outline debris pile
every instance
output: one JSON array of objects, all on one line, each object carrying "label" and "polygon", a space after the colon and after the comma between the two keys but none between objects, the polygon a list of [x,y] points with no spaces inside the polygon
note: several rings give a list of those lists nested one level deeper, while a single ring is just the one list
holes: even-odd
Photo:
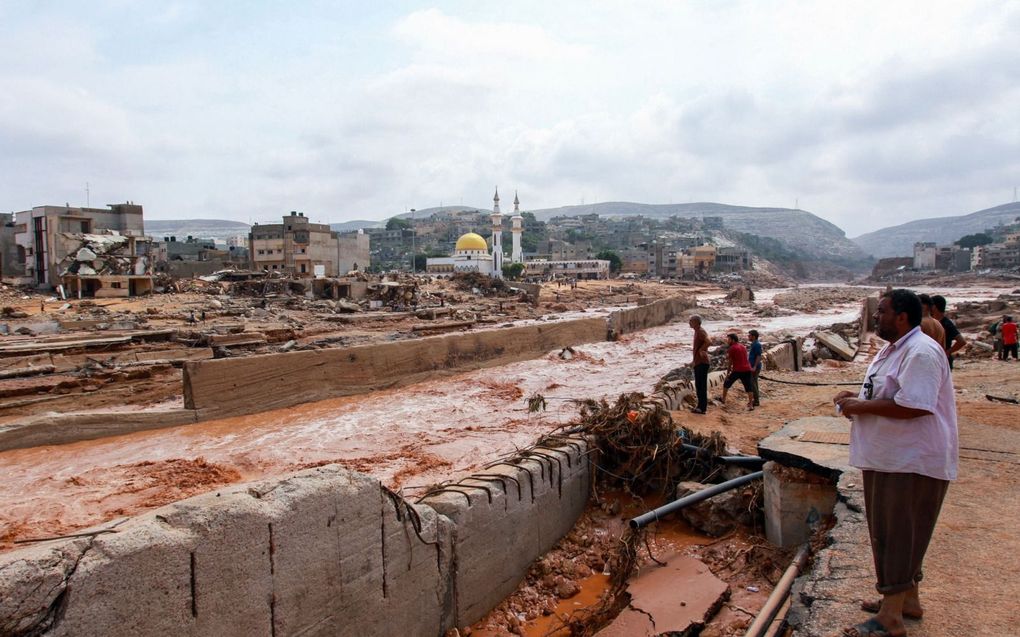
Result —
[{"label": "debris pile", "polygon": [[79,249],[70,252],[61,262],[62,275],[96,276],[101,275],[144,275],[151,274],[151,264],[146,256],[136,256],[132,254],[133,241],[129,237],[117,234],[73,234],[63,233],[63,238],[80,241]]},{"label": "debris pile", "polygon": [[477,294],[485,296],[512,296],[516,293],[503,279],[493,278],[481,273],[475,272],[457,273],[452,276],[450,280],[458,289],[466,291],[471,291]]},{"label": "debris pile", "polygon": [[831,308],[836,305],[854,302],[875,294],[875,289],[848,287],[820,287],[800,288],[784,293],[776,294],[773,299],[773,303],[778,306],[802,312],[814,313]]}]

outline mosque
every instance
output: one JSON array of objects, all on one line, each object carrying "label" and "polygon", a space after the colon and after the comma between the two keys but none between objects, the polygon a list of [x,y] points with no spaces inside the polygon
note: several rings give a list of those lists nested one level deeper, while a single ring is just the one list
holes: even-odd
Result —
[{"label": "mosque", "polygon": [[[493,211],[490,215],[492,226],[492,239],[493,249],[490,255],[486,239],[475,233],[467,233],[459,237],[455,245],[453,256],[445,257],[428,258],[426,268],[428,273],[440,276],[466,272],[478,272],[496,278],[502,278],[503,256],[502,244],[503,216],[500,210],[498,187],[495,192]],[[521,237],[523,230],[523,220],[519,208],[519,199],[515,192],[514,213],[511,218],[512,228],[512,242],[511,263],[523,263],[523,254],[521,246]]]},{"label": "mosque", "polygon": [[[489,217],[492,223],[492,250],[490,254],[486,239],[476,233],[467,233],[458,237],[452,257],[429,257],[426,263],[426,271],[434,276],[447,277],[457,273],[477,272],[495,278],[503,278],[503,260],[504,256],[502,246],[503,216],[500,210],[498,186],[494,195],[493,210]],[[515,192],[513,215],[511,219],[512,244],[511,263],[525,264],[525,273],[530,276],[548,277],[607,278],[609,273],[609,262],[604,260],[561,261],[535,260],[525,263],[521,243],[524,221],[519,208],[519,198]]]}]

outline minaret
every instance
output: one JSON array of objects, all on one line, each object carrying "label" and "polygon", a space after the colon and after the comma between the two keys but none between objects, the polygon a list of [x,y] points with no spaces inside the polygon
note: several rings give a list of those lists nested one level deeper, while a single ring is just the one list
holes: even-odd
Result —
[{"label": "minaret", "polygon": [[521,244],[521,240],[523,228],[523,218],[520,213],[519,208],[519,199],[515,190],[514,209],[514,214],[511,219],[512,223],[512,255],[511,257],[512,263],[523,263],[523,256]]},{"label": "minaret", "polygon": [[492,223],[492,229],[493,233],[492,238],[493,247],[492,260],[493,268],[492,277],[497,278],[502,278],[502,271],[503,257],[501,240],[502,230],[502,216],[499,206],[498,186],[494,196],[494,206],[492,214],[490,216]]}]

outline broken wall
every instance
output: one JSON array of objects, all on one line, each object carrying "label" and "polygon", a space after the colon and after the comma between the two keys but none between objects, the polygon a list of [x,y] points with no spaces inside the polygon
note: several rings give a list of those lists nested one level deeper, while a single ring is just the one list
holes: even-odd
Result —
[{"label": "broken wall", "polygon": [[391,493],[372,478],[334,466],[321,467],[273,480],[237,485],[185,500],[85,534],[0,554],[0,635],[216,635],[225,637],[257,635],[401,635],[438,637],[450,628],[476,619],[500,602],[505,594],[485,583],[496,578],[501,591],[514,589],[532,562],[569,531],[587,502],[589,470],[582,440],[562,440],[553,446],[540,446],[426,498],[428,503],[413,505]]}]

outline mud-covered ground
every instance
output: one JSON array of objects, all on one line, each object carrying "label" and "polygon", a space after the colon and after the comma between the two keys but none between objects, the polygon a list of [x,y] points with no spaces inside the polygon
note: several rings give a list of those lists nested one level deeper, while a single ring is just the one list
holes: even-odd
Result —
[{"label": "mud-covered ground", "polygon": [[[556,351],[543,358],[424,383],[403,389],[327,401],[278,412],[53,447],[0,452],[0,502],[0,548],[10,549],[14,540],[60,535],[166,504],[229,483],[276,475],[306,467],[336,462],[375,476],[411,497],[436,481],[462,476],[574,418],[572,399],[618,395],[621,391],[649,391],[660,377],[689,360],[691,331],[682,321],[629,336],[616,343],[593,343],[564,358]],[[546,634],[563,610],[594,601],[606,583],[599,562],[627,512],[593,509],[565,541],[568,553],[585,556],[568,565],[554,554],[536,569],[538,576],[487,625],[492,634]],[[733,448],[754,454],[758,440],[793,419],[810,415],[832,415],[831,397],[839,384],[859,382],[867,360],[828,362],[800,373],[767,371],[762,381],[762,407],[750,413],[744,410],[741,389],[735,388],[727,405],[712,404],[706,416],[675,412],[675,421],[701,432],[722,431]],[[703,634],[739,634],[770,591],[776,556],[761,549],[751,530],[717,542],[678,526],[651,537],[651,550],[681,547],[704,560],[731,585],[732,599]],[[707,328],[716,338],[731,330],[759,329],[767,342],[773,334],[802,333],[853,317],[859,304],[840,296],[822,299],[820,309],[791,316],[761,316],[755,311],[782,294],[793,294],[791,303],[819,301],[812,289],[760,291],[754,304],[725,304],[722,292],[694,289],[703,305]],[[960,357],[955,375],[961,430],[971,421],[1020,430],[1017,405],[986,400],[984,394],[1020,398],[1019,364],[998,362],[977,345]],[[984,325],[1004,311],[1002,304],[968,303],[967,299],[992,299],[1005,290],[975,288],[946,294],[967,310],[958,320],[971,341],[989,341]],[[618,293],[611,282],[593,282],[571,292],[565,285],[539,306],[553,312],[590,311]],[[549,410],[538,414],[528,413],[525,399],[536,392],[548,397]],[[1001,489],[996,473],[984,473],[968,489]],[[665,285],[630,293],[665,297],[685,288]],[[159,300],[159,313],[171,312],[166,299],[143,299],[143,312]],[[377,334],[392,334],[393,324],[379,325]],[[1020,315],[1019,305],[1007,300],[1004,307]],[[541,633],[527,622],[548,621]],[[125,401],[111,400],[104,407],[123,405]],[[139,379],[158,386],[159,378]]]}]

